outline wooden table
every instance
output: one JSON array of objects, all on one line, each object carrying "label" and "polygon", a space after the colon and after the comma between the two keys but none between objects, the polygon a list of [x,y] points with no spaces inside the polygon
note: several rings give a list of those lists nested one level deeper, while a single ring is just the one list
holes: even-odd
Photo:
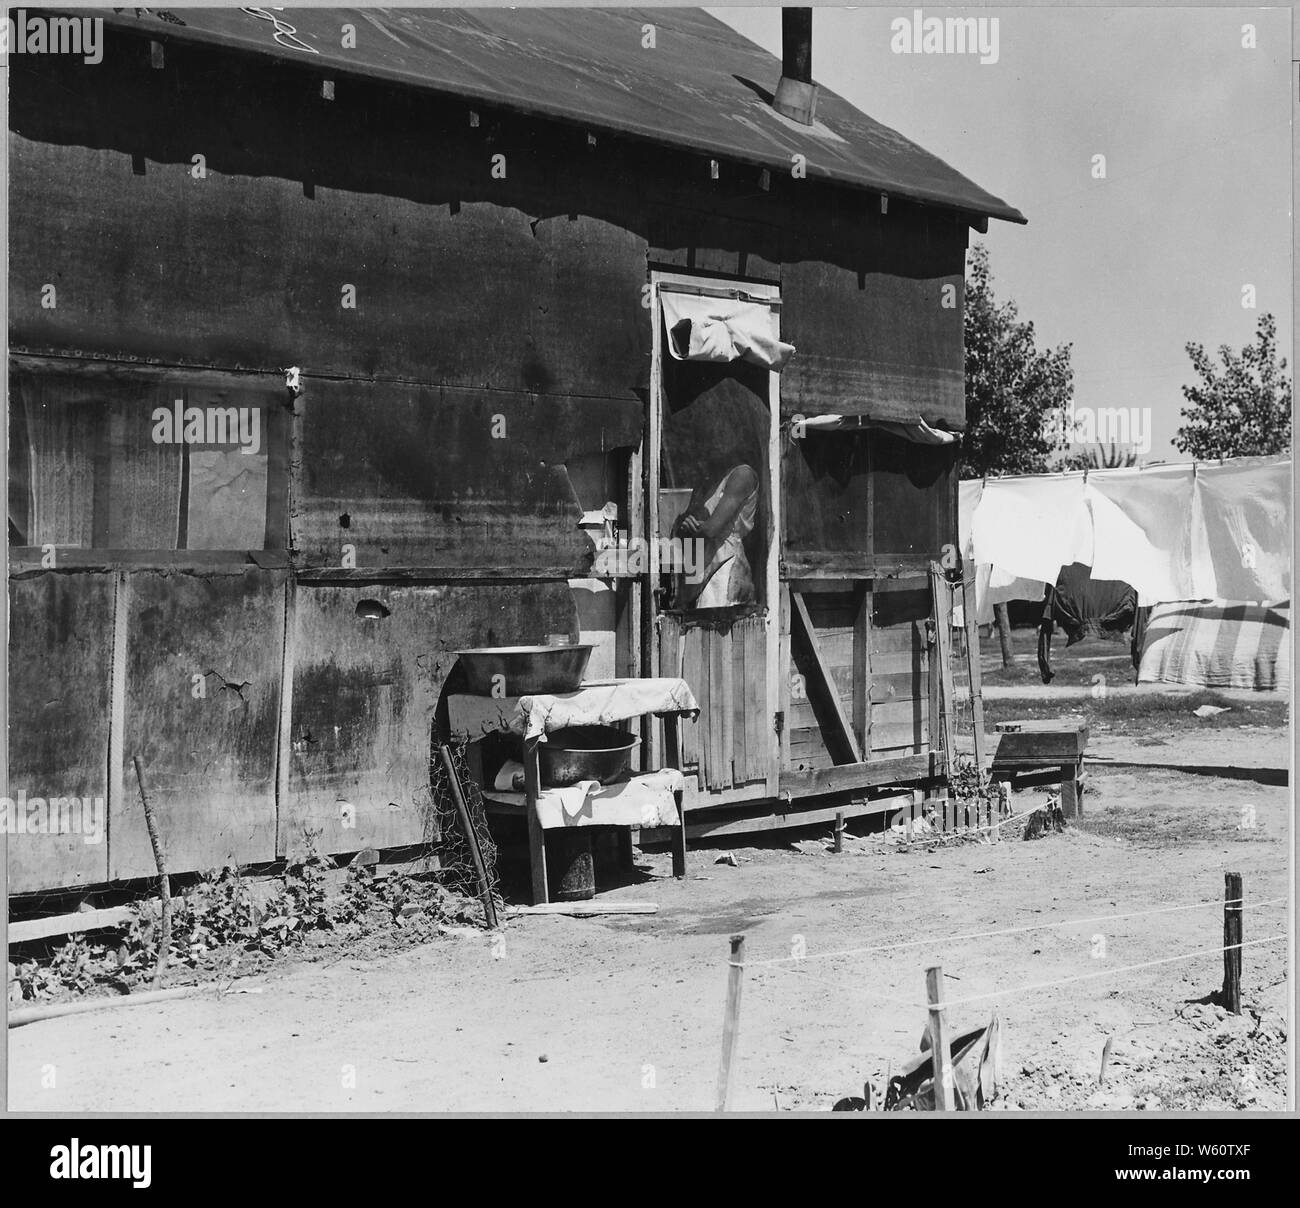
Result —
[{"label": "wooden table", "polygon": [[1061,788],[1061,808],[1065,819],[1074,819],[1083,815],[1082,793],[1086,776],[1084,761],[1089,732],[1086,722],[1061,719],[1005,721],[997,725],[998,741],[990,769],[992,781],[1006,781],[1019,788],[1058,783]]},{"label": "wooden table", "polygon": [[[521,804],[527,819],[534,905],[550,901],[544,831],[538,805],[541,787],[538,745],[542,736],[525,732],[529,704],[556,699],[573,708],[581,708],[584,691],[599,692],[607,703],[599,719],[592,719],[591,724],[610,724],[650,715],[663,717],[665,755],[661,766],[680,769],[681,755],[679,716],[698,712],[698,707],[685,681],[604,681],[598,684],[585,685],[576,692],[556,698],[495,698],[485,713],[485,698],[453,694],[447,699],[454,738],[472,741],[482,736],[486,726],[499,731],[521,733],[523,744],[524,794],[496,792],[483,785],[484,798]],[[628,696],[637,695],[636,704],[624,709],[607,704],[611,686],[640,684],[664,684],[663,709],[639,707],[646,704],[645,696],[631,689]],[[686,867],[686,815],[682,792],[674,793],[678,817],[672,840],[673,876],[684,879]],[[548,719],[544,730],[554,729]]]}]

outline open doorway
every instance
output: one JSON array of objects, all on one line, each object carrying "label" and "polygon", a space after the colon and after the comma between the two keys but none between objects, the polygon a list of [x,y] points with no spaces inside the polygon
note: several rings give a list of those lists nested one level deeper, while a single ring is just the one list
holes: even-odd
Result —
[{"label": "open doorway", "polygon": [[683,768],[693,777],[692,808],[762,798],[776,792],[779,748],[774,734],[778,647],[773,605],[778,598],[778,538],[780,530],[778,475],[779,370],[765,363],[779,346],[780,298],[775,286],[655,272],[653,363],[647,475],[647,523],[652,551],[652,667],[655,673],[686,678],[702,709],[697,723],[683,727]]}]

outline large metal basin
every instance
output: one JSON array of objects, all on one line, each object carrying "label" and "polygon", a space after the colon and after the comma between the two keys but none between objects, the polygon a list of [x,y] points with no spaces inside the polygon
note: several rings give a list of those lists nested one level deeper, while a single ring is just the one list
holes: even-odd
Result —
[{"label": "large metal basin", "polygon": [[457,652],[467,678],[467,691],[473,694],[515,697],[543,693],[563,693],[575,691],[580,687],[594,644],[586,643],[554,646],[516,646],[466,649]]},{"label": "large metal basin", "polygon": [[624,779],[630,774],[631,755],[640,742],[639,738],[611,726],[577,726],[559,729],[549,734],[546,742],[538,744],[540,781],[544,787],[562,787],[586,780],[595,780],[604,785]]}]

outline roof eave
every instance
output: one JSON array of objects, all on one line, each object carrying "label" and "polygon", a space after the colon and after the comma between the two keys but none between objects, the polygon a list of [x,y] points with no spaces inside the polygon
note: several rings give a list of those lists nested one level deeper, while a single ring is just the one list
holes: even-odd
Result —
[{"label": "roof eave", "polygon": [[[484,88],[480,90],[468,84],[451,90],[437,81],[384,77],[330,63],[327,72],[333,78],[347,78],[374,83],[377,79],[393,88],[406,88],[549,121],[561,122],[598,133],[635,139],[671,149],[691,151],[761,168],[786,168],[786,161],[774,155],[770,160],[740,156],[733,149],[713,147],[688,140],[658,137],[654,131],[635,129],[603,122],[599,115],[567,113],[520,98],[505,98]],[[842,188],[869,193],[882,193],[912,204],[945,210],[965,218],[974,229],[986,233],[990,217],[1025,226],[1029,220],[1018,210],[997,198],[989,197],[996,205],[977,207],[956,204],[951,198],[885,181],[863,180],[810,165],[812,178]],[[124,17],[112,12],[103,14],[106,24],[122,33],[164,43],[173,41],[183,45],[205,45],[229,52],[291,65],[309,66],[299,54],[278,53],[275,47],[246,47],[234,45],[197,28],[178,35],[166,29],[142,29]]]}]

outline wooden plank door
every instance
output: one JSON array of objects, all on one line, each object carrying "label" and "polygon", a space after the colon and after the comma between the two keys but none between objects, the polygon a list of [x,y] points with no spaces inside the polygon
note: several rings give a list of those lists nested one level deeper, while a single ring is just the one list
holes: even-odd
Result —
[{"label": "wooden plank door", "polygon": [[[682,764],[694,778],[688,781],[689,807],[765,798],[777,792],[780,764],[775,722],[778,696],[778,537],[779,533],[778,446],[779,375],[746,363],[698,364],[672,360],[667,352],[660,300],[662,290],[676,290],[724,300],[735,297],[768,305],[776,334],[780,300],[775,286],[656,273],[650,412],[646,462],[646,535],[651,549],[651,595],[646,664],[656,674],[681,676],[689,683],[702,709],[699,720],[681,725]],[[755,484],[752,529],[745,530],[741,552],[747,572],[734,602],[697,608],[683,582],[680,551],[674,544],[678,518],[685,507],[697,511],[715,499],[735,470],[752,469]]]}]

